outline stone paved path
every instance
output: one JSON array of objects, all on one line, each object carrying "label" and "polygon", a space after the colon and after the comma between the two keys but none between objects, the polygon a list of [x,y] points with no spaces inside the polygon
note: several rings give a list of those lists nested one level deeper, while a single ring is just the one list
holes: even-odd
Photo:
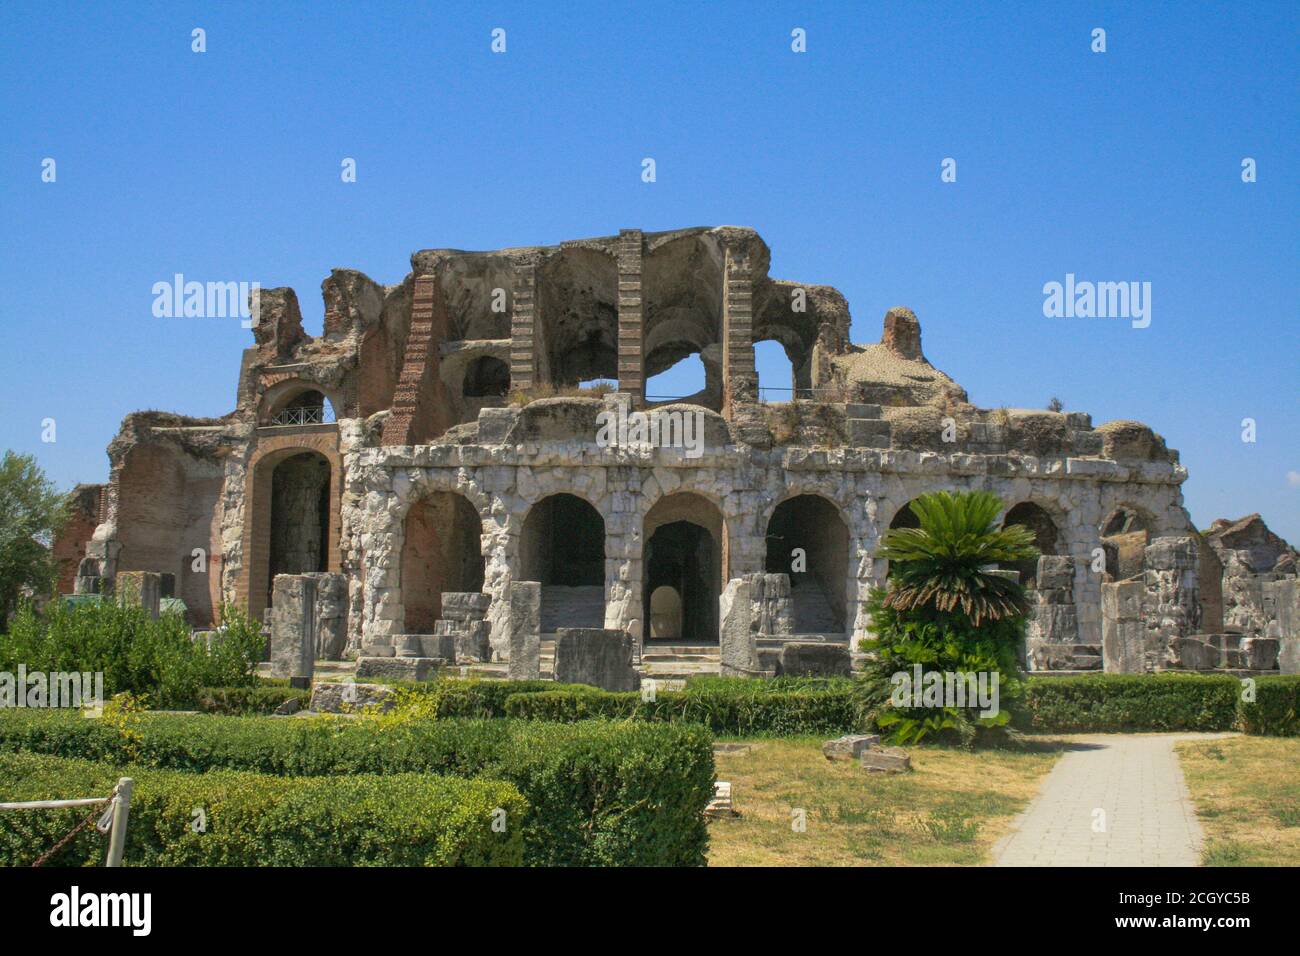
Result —
[{"label": "stone paved path", "polygon": [[1078,748],[1063,755],[1043,782],[1042,788],[1014,824],[1014,830],[995,845],[992,858],[997,866],[1199,866],[1203,836],[1173,746],[1176,741],[1226,735],[1153,734],[1072,736],[1067,739]]}]

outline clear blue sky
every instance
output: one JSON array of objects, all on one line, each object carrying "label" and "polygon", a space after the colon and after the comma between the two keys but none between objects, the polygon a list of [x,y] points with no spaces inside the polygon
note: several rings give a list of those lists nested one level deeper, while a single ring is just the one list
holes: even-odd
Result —
[{"label": "clear blue sky", "polygon": [[[926,355],[985,406],[1042,407],[1053,394],[1095,419],[1140,418],[1164,435],[1191,471],[1185,495],[1196,524],[1256,511],[1294,543],[1300,543],[1300,429],[1297,424],[1300,233],[1300,4],[1097,4],[708,4],[60,4],[6,2],[0,12],[0,267],[2,339],[0,445],[34,453],[60,485],[106,478],[105,447],[126,412],[149,407],[213,416],[233,407],[239,356],[252,337],[232,319],[155,319],[150,287],[173,276],[294,286],[311,330],[321,327],[319,284],[333,266],[357,267],[385,284],[402,280],[411,250],[428,247],[493,248],[612,233],[716,224],[753,225],[773,247],[772,275],[837,286],[850,300],[856,341],[876,341],[887,308],[907,304],[921,317]],[[1152,325],[1141,331],[1118,319],[1045,319],[1042,286],[1071,272],[1086,280],[1152,282]],[[340,182],[342,158],[357,159],[358,183]],[[940,183],[940,162],[957,159],[957,183]],[[1258,183],[1241,182],[1242,158],[1258,161]],[[1090,52],[1092,28],[1107,30],[1107,53]],[[508,31],[505,55],[489,51],[494,27]],[[790,51],[793,28],[807,30],[807,54]],[[193,28],[207,30],[207,53],[190,52]],[[658,182],[641,182],[642,158],[656,159]],[[42,419],[56,419],[57,442],[41,443]],[[1241,420],[1256,419],[1257,442],[1241,442]],[[41,182],[43,158],[57,160],[57,182]]]}]

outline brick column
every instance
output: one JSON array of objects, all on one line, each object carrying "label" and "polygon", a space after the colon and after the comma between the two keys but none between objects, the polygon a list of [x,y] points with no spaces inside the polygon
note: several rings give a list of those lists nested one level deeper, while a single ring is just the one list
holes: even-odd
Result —
[{"label": "brick column", "polygon": [[723,353],[725,408],[729,409],[733,400],[754,400],[757,396],[757,380],[753,344],[753,317],[752,313],[753,283],[752,267],[748,254],[742,249],[729,246],[725,250],[723,304]]},{"label": "brick column", "polygon": [[536,262],[532,260],[518,260],[514,265],[512,283],[511,323],[510,384],[511,390],[530,390],[535,383]]},{"label": "brick column", "polygon": [[630,394],[634,405],[642,404],[645,394],[643,303],[642,290],[643,255],[643,234],[639,229],[620,230],[618,250],[618,372],[619,392]]}]

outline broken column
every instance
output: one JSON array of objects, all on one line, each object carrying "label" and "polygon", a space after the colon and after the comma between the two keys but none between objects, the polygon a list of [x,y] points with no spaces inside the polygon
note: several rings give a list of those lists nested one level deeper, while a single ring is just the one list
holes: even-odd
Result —
[{"label": "broken column", "polygon": [[1026,661],[1031,671],[1095,669],[1102,665],[1099,657],[1083,654],[1078,649],[1079,628],[1073,590],[1075,569],[1073,559],[1068,556],[1043,555],[1038,559],[1035,590],[1028,592],[1031,604],[1026,636]]},{"label": "broken column", "polygon": [[315,583],[314,612],[315,626],[315,657],[319,660],[341,660],[347,643],[348,589],[346,576],[340,573],[316,572],[303,575],[313,579]]},{"label": "broken column", "polygon": [[751,625],[752,617],[752,601],[750,581],[744,578],[729,580],[719,599],[720,613],[720,676],[757,676],[761,673],[758,656],[756,637]]},{"label": "broken column", "polygon": [[1142,603],[1145,587],[1141,580],[1106,583],[1102,584],[1102,646],[1104,670],[1108,673],[1139,673],[1144,671],[1145,628],[1142,622]]},{"label": "broken column", "polygon": [[1300,674],[1300,578],[1288,577],[1278,581],[1267,583],[1263,586],[1275,618],[1268,625],[1269,635],[1279,640],[1278,667],[1282,674]]},{"label": "broken column", "polygon": [[1169,536],[1156,538],[1146,547],[1144,554],[1144,590],[1142,615],[1145,625],[1144,669],[1153,670],[1163,667],[1173,641],[1177,638],[1189,637],[1198,632],[1200,619],[1199,578],[1199,551],[1197,538],[1190,536]]},{"label": "broken column", "polygon": [[161,574],[155,572],[131,571],[117,574],[116,592],[119,604],[142,607],[152,618],[157,619],[160,612],[161,588]]},{"label": "broken column", "polygon": [[559,683],[592,685],[608,691],[635,691],[640,685],[640,676],[632,664],[633,641],[630,634],[622,630],[595,628],[559,628],[556,633],[554,664],[555,680]]},{"label": "broken column", "polygon": [[441,618],[435,626],[453,637],[452,650],[455,659],[479,662],[491,661],[490,624],[486,618],[491,602],[491,595],[479,592],[444,592],[441,596]]},{"label": "broken column", "polygon": [[508,622],[509,648],[508,677],[513,680],[535,680],[540,678],[541,583],[537,582],[512,582],[508,588],[509,618]]},{"label": "broken column", "polygon": [[310,575],[280,574],[274,577],[273,587],[271,623],[271,677],[309,679],[313,676],[316,648],[316,629],[315,616],[316,580]]}]

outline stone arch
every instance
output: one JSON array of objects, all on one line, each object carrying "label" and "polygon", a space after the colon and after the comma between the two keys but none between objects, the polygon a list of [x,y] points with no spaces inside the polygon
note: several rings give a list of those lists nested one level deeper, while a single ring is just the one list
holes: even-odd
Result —
[{"label": "stone arch", "polygon": [[[773,508],[767,521],[765,569],[767,573],[782,573],[790,575],[795,633],[844,633],[848,615],[847,588],[851,539],[850,525],[834,500],[821,494],[804,492],[787,496]],[[795,548],[804,553],[803,570],[795,570]]]},{"label": "stone arch", "polygon": [[536,290],[537,303],[534,350],[538,383],[573,387],[583,381],[618,378],[618,268],[615,258],[602,250],[584,247],[563,248],[537,269]]},{"label": "stone arch", "polygon": [[[271,587],[275,573],[298,573],[309,570],[338,571],[340,566],[340,499],[342,480],[341,460],[337,450],[337,434],[331,430],[329,434],[312,435],[292,434],[262,440],[248,465],[246,483],[246,516],[243,539],[243,562],[236,586],[237,595],[245,600],[250,616],[259,620],[270,605]],[[297,480],[287,480],[288,472],[282,474],[278,497],[282,508],[287,498],[298,497],[297,507],[305,522],[295,531],[281,514],[281,528],[276,529],[277,493],[275,476],[281,465],[297,456],[313,456],[325,462],[327,474],[311,476],[304,461]],[[326,507],[323,515],[317,511],[307,512],[308,485],[316,482],[323,484]],[[303,548],[286,548],[287,536],[296,534],[310,538],[319,532],[319,544],[305,540]],[[287,559],[278,566],[272,555],[273,547],[278,547],[277,556]],[[316,563],[317,568],[297,567],[306,563]],[[280,537],[279,546],[274,545],[278,533]]]},{"label": "stone arch", "polygon": [[316,421],[290,422],[294,424],[328,424],[346,415],[341,395],[335,390],[306,379],[291,378],[276,383],[267,389],[259,402],[258,424],[262,426],[277,424],[276,419],[288,409],[295,407],[320,408],[323,413]]},{"label": "stone arch", "polygon": [[546,496],[534,503],[524,518],[519,538],[518,580],[537,581],[542,585],[542,631],[550,634],[560,627],[604,627],[606,544],[606,528],[604,518],[590,502],[572,493],[558,492]]},{"label": "stone arch", "polygon": [[482,521],[478,508],[464,495],[454,491],[432,491],[412,502],[403,520],[400,585],[404,610],[405,633],[432,634],[435,622],[441,617],[441,597],[444,592],[480,592],[484,586],[485,560],[482,551]]},{"label": "stone arch", "polygon": [[506,362],[493,356],[483,355],[471,361],[465,371],[461,389],[462,397],[475,398],[504,397],[508,393],[510,384],[510,368]]},{"label": "stone arch", "polygon": [[[1034,534],[1034,542],[1042,555],[1056,556],[1065,553],[1063,536],[1057,521],[1042,503],[1033,500],[1019,502],[1005,511],[1002,526],[1020,525],[1029,529]],[[1017,571],[1021,585],[1029,587],[1035,586],[1037,575],[1037,559],[1028,559],[1014,564],[1002,565],[1003,569]]]},{"label": "stone arch", "polygon": [[671,587],[678,596],[681,604],[682,632],[679,636],[682,640],[712,642],[718,640],[718,602],[726,575],[728,546],[726,521],[720,506],[705,496],[692,491],[677,491],[661,496],[645,514],[642,523],[642,621],[652,621],[652,596],[662,587]]}]

